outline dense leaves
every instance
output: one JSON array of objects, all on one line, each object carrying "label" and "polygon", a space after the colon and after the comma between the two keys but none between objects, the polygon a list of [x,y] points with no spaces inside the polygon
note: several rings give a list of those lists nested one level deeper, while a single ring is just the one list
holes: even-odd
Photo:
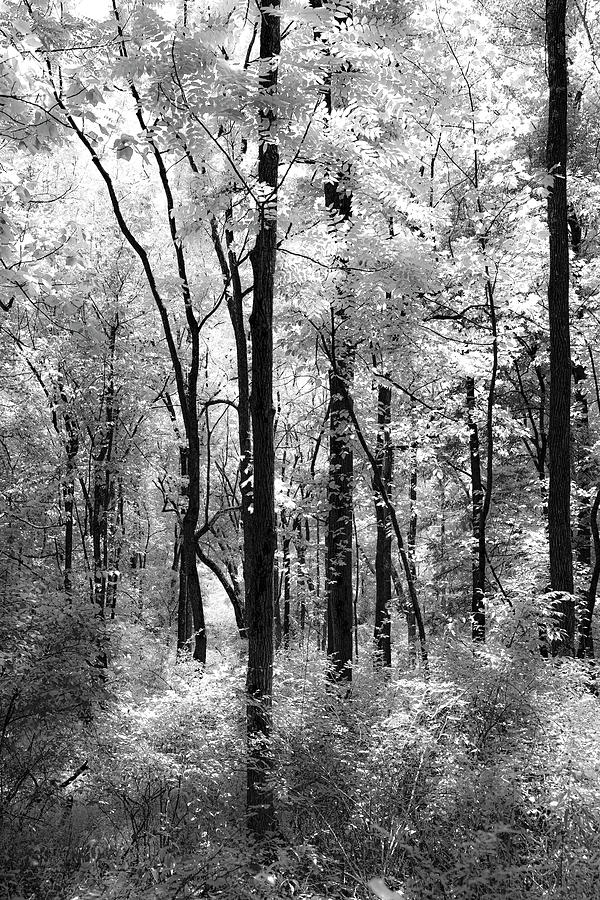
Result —
[{"label": "dense leaves", "polygon": [[[599,507],[598,258],[599,9],[575,3],[564,15],[566,47],[538,4],[317,2],[248,3],[138,0],[4,0],[0,8],[0,888],[7,900],[210,897],[453,900],[596,897],[600,862],[594,605],[600,572]],[[552,81],[563,50],[568,92],[562,94],[561,172],[546,156],[555,144]],[[561,539],[548,478],[550,468],[562,478]],[[573,584],[555,579],[573,548]],[[550,328],[560,293],[562,339]],[[548,11],[563,22],[560,2]]]}]

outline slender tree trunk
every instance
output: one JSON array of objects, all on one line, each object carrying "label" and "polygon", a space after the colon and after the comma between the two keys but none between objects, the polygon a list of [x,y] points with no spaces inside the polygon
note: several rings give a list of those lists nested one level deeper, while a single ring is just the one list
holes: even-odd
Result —
[{"label": "slender tree trunk", "polygon": [[[375,653],[374,662],[376,666],[382,665],[391,668],[391,573],[392,565],[391,542],[391,526],[389,512],[375,486],[376,536],[375,573],[376,586],[374,639],[375,643]],[[378,388],[378,427],[376,457],[379,474],[389,494],[391,490],[393,465],[393,453],[390,434],[392,387],[379,383]]]},{"label": "slender tree trunk", "polygon": [[274,595],[273,599],[274,619],[274,634],[275,650],[281,650],[283,642],[283,629],[281,612],[280,581],[278,556],[276,551],[274,562],[273,581],[273,589]]},{"label": "slender tree trunk", "polygon": [[591,510],[590,520],[594,546],[594,564],[592,570],[589,589],[586,597],[586,601],[583,607],[580,622],[579,644],[577,654],[578,658],[584,658],[593,659],[595,655],[592,628],[592,624],[600,575],[600,534],[598,524],[598,512],[600,508],[600,488],[596,494]]},{"label": "slender tree trunk", "polygon": [[328,511],[327,548],[327,593],[328,607],[327,652],[331,662],[331,674],[334,680],[352,681],[352,631],[353,627],[352,556],[353,472],[353,454],[351,442],[352,427],[348,417],[342,389],[348,390],[352,379],[351,358],[349,352],[336,359],[335,370],[330,372],[330,398],[329,476],[327,489]]},{"label": "slender tree trunk", "polygon": [[551,590],[556,593],[557,623],[563,634],[563,639],[554,646],[553,653],[572,656],[574,650],[575,618],[573,598],[573,567],[570,514],[570,423],[571,373],[569,311],[569,253],[567,197],[567,64],[565,22],[567,0],[546,0],[546,33],[549,98],[546,168],[554,177],[548,200],[549,253],[550,257],[548,296],[550,347],[549,460],[550,478],[548,500],[548,522]]},{"label": "slender tree trunk", "polygon": [[[598,524],[598,514],[600,507],[600,489],[598,489],[590,509],[589,524],[593,541],[594,557],[589,588],[580,608],[579,635],[579,641],[577,653],[578,658],[594,659],[595,655],[592,627],[597,592],[600,579],[600,534]],[[588,344],[588,350],[594,382],[596,400],[600,409],[600,390],[594,357],[590,346]],[[591,480],[588,476],[588,489]]]},{"label": "slender tree trunk", "polygon": [[577,520],[575,536],[575,558],[581,570],[588,571],[591,561],[591,527],[590,520],[591,510],[590,487],[591,483],[590,460],[590,435],[588,401],[584,383],[586,376],[583,366],[574,366],[574,380],[573,438],[574,478],[577,488]]},{"label": "slender tree trunk", "polygon": [[178,618],[178,650],[188,649],[190,640],[188,620],[190,608],[192,614],[194,641],[193,658],[202,664],[206,663],[207,639],[202,596],[196,560],[198,551],[196,533],[200,511],[200,443],[197,404],[197,389],[199,365],[199,346],[197,326],[191,325],[190,330],[192,342],[192,357],[187,380],[187,387],[183,412],[186,444],[180,447],[180,492],[182,500],[182,514],[180,528]]},{"label": "slender tree trunk", "polygon": [[310,539],[310,532],[308,520],[304,520],[299,516],[295,518],[294,527],[298,536],[296,544],[296,550],[298,574],[298,582],[300,593],[299,626],[303,633],[306,625],[307,605],[307,599],[310,594],[314,594],[315,590],[315,586],[312,578],[307,569],[306,554],[307,556],[307,549]]},{"label": "slender tree trunk", "polygon": [[[589,569],[591,562],[591,503],[590,488],[592,483],[591,456],[588,398],[586,388],[587,374],[585,366],[581,364],[572,364],[572,370],[574,389],[574,398],[572,423],[574,479],[577,489],[577,524],[575,536],[575,559],[579,565],[581,574]],[[573,209],[571,208],[568,221],[573,255],[578,256],[581,246],[581,227]]]},{"label": "slender tree trunk", "polygon": [[[241,519],[243,535],[244,563],[247,554],[246,547],[249,538],[251,510],[253,501],[252,478],[252,447],[250,401],[248,351],[243,309],[243,293],[237,257],[233,245],[234,235],[230,228],[226,228],[226,238],[229,270],[231,274],[232,290],[227,299],[229,313],[235,339],[238,385],[238,437],[240,449],[239,474],[241,501]],[[228,213],[228,221],[231,216],[231,207]]]},{"label": "slender tree trunk", "polygon": [[353,403],[344,383],[340,381],[340,388],[346,407],[347,412],[352,423],[356,437],[371,468],[376,488],[389,513],[396,541],[406,580],[410,601],[414,611],[420,643],[421,657],[424,671],[427,676],[429,670],[427,641],[423,617],[410,567],[406,546],[400,528],[395,510],[379,472],[377,461],[366,440],[355,412]]},{"label": "slender tree trunk", "polygon": [[280,36],[279,0],[260,0],[260,89],[265,105],[260,112],[258,182],[267,195],[258,207],[258,233],[250,256],[254,279],[252,312],[250,318],[252,349],[252,386],[250,402],[253,442],[253,506],[245,559],[246,598],[249,644],[247,684],[247,812],[249,829],[255,837],[262,838],[276,826],[271,776],[273,758],[270,743],[272,723],[273,651],[273,581],[276,540],[274,501],[273,310],[275,270],[277,251],[277,193],[279,153],[276,137],[276,114],[268,99],[277,92]]},{"label": "slender tree trunk", "polygon": [[111,518],[108,533],[108,550],[109,564],[107,588],[107,598],[111,619],[114,619],[116,614],[117,592],[120,576],[121,555],[125,538],[124,503],[124,496],[123,481],[119,479],[116,497],[113,484],[113,500],[111,506]]},{"label": "slender tree trunk", "polygon": [[472,517],[472,544],[471,548],[472,566],[472,600],[471,607],[472,629],[472,639],[476,642],[483,642],[485,638],[485,607],[484,603],[486,566],[484,525],[482,518],[484,495],[481,474],[481,467],[479,433],[475,417],[475,380],[470,376],[467,380],[466,397],[469,428],[469,448],[471,479]]},{"label": "slender tree trunk", "polygon": [[[327,603],[322,608],[321,603],[322,592],[321,589],[321,551],[320,522],[318,517],[316,520],[316,599],[318,614],[320,619],[321,625],[319,629],[319,638],[318,647],[321,651],[326,652],[328,638],[327,636],[328,620]],[[325,561],[325,579],[327,579],[327,562]],[[325,560],[327,559],[327,554],[325,549]]]},{"label": "slender tree trunk", "polygon": [[[417,503],[418,470],[417,465],[417,446],[413,440],[410,449],[411,458],[410,463],[409,496],[410,514],[409,527],[407,537],[407,551],[413,579],[416,583],[417,574],[416,565],[416,544],[418,520]],[[413,608],[407,605],[406,610],[407,630],[408,652],[409,664],[411,668],[416,668],[416,622]]]},{"label": "slender tree trunk", "polygon": [[192,372],[189,379],[186,423],[187,449],[187,506],[181,522],[181,547],[179,607],[185,617],[188,604],[192,612],[194,635],[194,647],[193,658],[202,664],[206,664],[207,639],[201,589],[196,559],[197,551],[196,531],[198,524],[200,508],[200,448],[196,390],[197,376]]},{"label": "slender tree trunk", "polygon": [[176,564],[174,560],[172,569],[175,570],[175,563],[179,571],[179,582],[177,590],[177,648],[178,652],[186,651],[191,649],[191,641],[193,634],[193,622],[190,615],[190,606],[187,600],[185,588],[185,584],[182,584],[183,573],[183,569],[181,565],[181,555],[180,548],[178,548]]},{"label": "slender tree trunk", "polygon": [[66,455],[67,459],[65,481],[63,488],[63,498],[65,521],[64,554],[64,583],[65,593],[70,597],[72,590],[73,554],[74,501],[75,493],[76,462],[79,450],[79,436],[76,429],[67,427]]},{"label": "slender tree trunk", "polygon": [[222,567],[209,556],[204,547],[197,543],[196,548],[196,554],[199,561],[214,574],[225,591],[231,603],[234,613],[236,624],[240,638],[247,639],[247,632],[245,612],[242,602],[242,598],[238,580],[235,576],[234,565],[230,568],[227,564],[227,572],[223,571]]},{"label": "slender tree trunk", "polygon": [[291,540],[287,530],[288,524],[282,512],[282,525],[284,532],[282,541],[283,559],[283,628],[282,632],[283,640],[283,646],[288,650],[290,641],[290,624],[291,602],[291,567],[290,550]]},{"label": "slender tree trunk", "polygon": [[106,522],[106,504],[104,474],[96,465],[94,475],[93,494],[90,526],[94,566],[94,600],[98,608],[100,618],[104,620],[106,605],[106,573],[103,566],[103,539]]},{"label": "slender tree trunk", "polygon": [[[345,393],[350,397],[354,366],[354,350],[342,337],[349,299],[344,294],[345,275],[342,271],[337,289],[338,295],[331,305],[331,354],[333,358],[333,370],[329,375],[330,397],[329,421],[330,451],[328,489],[328,508],[326,574],[327,612],[327,652],[331,663],[330,674],[334,681],[352,681],[352,638],[353,616],[352,573],[353,458],[351,439],[352,431],[342,395],[340,381],[344,382]],[[329,173],[324,183],[324,200],[330,219],[330,231],[337,237],[341,225],[352,218],[352,194],[345,183],[347,176],[338,171]],[[323,92],[327,113],[333,113],[332,70],[326,76]],[[341,26],[349,17],[349,7],[339,7],[333,14]],[[343,270],[344,256],[343,251],[335,257],[337,265]],[[312,8],[323,8],[326,4],[321,0],[310,0]],[[315,41],[322,40],[321,32],[315,31]],[[323,47],[324,55],[330,55],[326,43]]]}]

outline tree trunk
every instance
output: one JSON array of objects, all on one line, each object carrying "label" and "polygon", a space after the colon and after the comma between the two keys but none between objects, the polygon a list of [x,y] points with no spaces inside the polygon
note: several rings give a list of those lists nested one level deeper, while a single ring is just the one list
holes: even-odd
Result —
[{"label": "tree trunk", "polygon": [[253,442],[253,506],[245,559],[246,601],[249,643],[247,684],[247,812],[250,831],[257,838],[262,838],[275,828],[275,815],[271,777],[273,759],[270,743],[272,722],[273,650],[273,580],[276,539],[274,500],[273,315],[274,280],[277,251],[277,193],[279,153],[276,137],[276,112],[269,104],[269,97],[277,92],[280,36],[279,0],[260,0],[260,89],[265,105],[260,112],[258,182],[267,197],[258,205],[258,233],[250,256],[254,279],[252,312],[250,318],[252,349],[252,386],[250,402]]},{"label": "tree trunk", "polygon": [[[410,508],[410,517],[407,538],[407,551],[413,580],[416,584],[417,571],[416,566],[416,544],[418,520],[417,505],[417,488],[418,480],[417,457],[417,446],[413,440],[410,449],[411,458],[410,463],[409,498]],[[411,606],[406,605],[407,635],[409,665],[412,669],[416,667],[416,622],[414,612]]]},{"label": "tree trunk", "polygon": [[[226,298],[235,339],[238,383],[238,437],[240,449],[239,474],[241,501],[241,519],[243,535],[244,556],[243,563],[245,565],[247,541],[249,537],[251,509],[253,500],[252,477],[252,447],[249,378],[248,351],[243,309],[243,293],[238,264],[237,256],[233,248],[234,233],[226,227],[226,240],[228,251],[228,264],[231,275],[232,287],[231,295]],[[231,207],[228,212],[228,219],[231,218]]]},{"label": "tree trunk", "polygon": [[[591,505],[590,488],[592,483],[591,456],[588,398],[586,390],[587,372],[582,364],[572,364],[572,371],[574,390],[574,399],[572,424],[574,479],[577,489],[577,523],[574,546],[575,558],[581,569],[587,572],[591,562]],[[581,227],[573,209],[571,208],[568,221],[571,238],[571,244],[574,255],[578,255],[581,244]]]},{"label": "tree trunk", "polygon": [[578,658],[584,658],[593,659],[595,655],[592,631],[592,624],[598,586],[600,579],[600,534],[598,526],[598,512],[600,508],[600,488],[596,494],[591,510],[590,520],[594,546],[594,561],[589,588],[580,619],[580,627],[579,642],[577,654]]},{"label": "tree trunk", "polygon": [[571,373],[569,313],[569,257],[567,191],[567,66],[565,26],[566,0],[546,0],[546,32],[549,102],[546,163],[548,172],[554,176],[548,199],[549,259],[548,301],[550,340],[550,392],[548,438],[549,442],[549,466],[548,523],[551,590],[556,593],[557,623],[563,635],[553,648],[555,654],[572,655],[574,651],[575,617],[573,598],[573,568],[570,515],[570,421]]},{"label": "tree trunk", "polygon": [[351,355],[347,352],[336,359],[336,371],[331,371],[329,379],[331,400],[330,407],[329,477],[327,488],[328,514],[327,543],[327,592],[328,610],[327,651],[331,664],[331,674],[334,680],[352,681],[352,639],[353,617],[352,572],[353,459],[353,454],[351,442],[352,427],[346,410],[342,385],[347,394],[352,377]]},{"label": "tree trunk", "polygon": [[280,651],[283,641],[283,631],[280,598],[280,582],[278,557],[277,552],[274,560],[273,583],[273,589],[274,595],[273,599],[274,619],[274,635],[275,649]]},{"label": "tree trunk", "polygon": [[283,646],[287,649],[289,648],[290,636],[291,588],[291,567],[290,550],[291,540],[287,530],[288,524],[282,512],[282,525],[284,532],[282,541],[283,559],[283,627],[282,631],[283,641]]},{"label": "tree trunk", "polygon": [[65,424],[67,428],[66,453],[67,459],[65,481],[63,487],[63,499],[65,518],[64,556],[64,583],[65,593],[70,597],[72,590],[73,549],[74,503],[76,468],[76,462],[79,449],[79,435],[75,426],[69,427],[66,415]]},{"label": "tree trunk", "polygon": [[214,574],[225,591],[231,603],[234,613],[237,628],[241,639],[247,639],[247,632],[245,612],[242,602],[241,592],[239,586],[238,580],[234,576],[233,571],[230,571],[228,565],[229,578],[220,566],[210,557],[202,546],[197,541],[196,548],[196,554],[199,561]]},{"label": "tree trunk", "polygon": [[294,527],[298,536],[296,544],[296,549],[298,576],[298,583],[300,591],[299,620],[300,632],[304,632],[306,625],[307,603],[307,597],[315,593],[315,586],[312,578],[307,569],[306,557],[307,549],[310,539],[310,532],[308,520],[303,520],[301,516],[296,516],[294,523]]},{"label": "tree trunk", "polygon": [[[374,662],[376,666],[391,667],[391,572],[392,566],[391,543],[391,525],[388,511],[374,484],[375,491],[376,533],[375,574],[376,585],[374,638],[375,642],[375,653]],[[376,457],[379,474],[389,494],[391,489],[393,464],[393,453],[390,433],[392,388],[381,383],[378,387],[378,427]]]},{"label": "tree trunk", "polygon": [[319,618],[320,626],[318,630],[318,648],[325,653],[327,646],[327,630],[328,624],[327,603],[321,605],[321,550],[320,527],[320,521],[317,516],[316,521],[316,595],[317,614]]},{"label": "tree trunk", "polygon": [[[330,396],[329,422],[330,442],[329,476],[327,493],[328,505],[326,576],[327,612],[327,652],[331,663],[330,674],[333,680],[352,681],[352,639],[353,617],[352,572],[353,459],[351,436],[352,432],[340,386],[340,380],[344,381],[344,393],[350,396],[354,365],[354,350],[340,335],[346,318],[347,299],[344,295],[345,274],[342,270],[337,288],[338,295],[331,305],[331,354],[334,367],[329,376]],[[348,175],[338,171],[329,173],[324,183],[324,200],[330,219],[330,230],[336,237],[341,224],[352,217],[352,194],[346,183]],[[334,110],[331,69],[326,75],[323,93],[328,115]],[[341,26],[349,17],[349,7],[339,7],[333,14]],[[345,257],[342,252],[336,256],[336,263],[343,270]],[[323,0],[310,0],[312,8],[323,8]],[[315,30],[315,41],[322,40],[321,33]],[[325,43],[322,51],[328,56],[329,50]]]},{"label": "tree trunk", "polygon": [[421,656],[424,671],[427,676],[429,671],[427,641],[422,613],[410,567],[405,543],[401,532],[396,513],[378,469],[377,461],[365,438],[356,415],[352,401],[344,382],[340,381],[339,386],[346,408],[348,415],[353,426],[356,437],[371,468],[375,485],[388,511],[390,518],[405,576],[411,604],[413,608],[420,642]]},{"label": "tree trunk", "polygon": [[181,546],[179,608],[185,616],[188,605],[191,608],[194,632],[194,647],[193,658],[202,664],[206,664],[207,640],[201,590],[196,560],[197,549],[196,530],[198,525],[200,498],[200,450],[196,390],[197,374],[191,372],[189,380],[186,425],[187,445],[185,456],[187,460],[187,505],[181,524]]},{"label": "tree trunk", "polygon": [[114,482],[112,488],[111,515],[108,532],[108,556],[109,560],[107,590],[107,601],[110,612],[111,619],[114,619],[116,614],[117,592],[120,576],[121,555],[125,538],[124,503],[123,481],[119,478],[117,495],[115,499]]},{"label": "tree trunk", "polygon": [[482,484],[479,433],[475,417],[475,386],[474,377],[467,378],[466,394],[467,410],[469,426],[469,449],[471,480],[472,514],[472,543],[471,547],[472,589],[471,615],[472,621],[472,639],[476,642],[485,642],[485,608],[484,604],[486,565],[484,524],[482,515],[484,498],[484,492]]}]

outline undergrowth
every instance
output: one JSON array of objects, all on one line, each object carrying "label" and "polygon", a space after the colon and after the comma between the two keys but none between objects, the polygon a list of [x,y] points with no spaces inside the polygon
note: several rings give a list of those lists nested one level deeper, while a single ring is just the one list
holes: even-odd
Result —
[{"label": "undergrowth", "polygon": [[[487,651],[475,657],[458,643],[436,661],[429,681],[396,668],[389,678],[374,670],[366,654],[355,667],[352,694],[347,698],[330,687],[318,655],[300,649],[278,656],[274,705],[275,790],[279,827],[261,867],[243,826],[245,787],[243,661],[235,656],[201,675],[192,665],[176,664],[164,655],[149,689],[147,661],[142,689],[135,664],[119,670],[92,720],[46,735],[44,717],[9,724],[4,740],[14,770],[22,759],[22,785],[13,770],[10,795],[4,790],[2,853],[2,897],[8,900],[144,900],[148,898],[296,898],[316,900],[369,897],[368,881],[376,875],[407,900],[501,900],[595,898],[600,877],[600,708],[576,663],[552,664],[529,654]],[[24,751],[37,740],[45,759],[36,761]]]}]

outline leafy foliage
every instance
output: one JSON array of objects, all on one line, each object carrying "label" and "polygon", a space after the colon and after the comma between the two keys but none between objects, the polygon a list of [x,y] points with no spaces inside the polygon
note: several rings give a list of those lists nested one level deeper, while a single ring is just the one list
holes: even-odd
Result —
[{"label": "leafy foliage", "polygon": [[[171,4],[118,0],[99,11],[90,2],[8,0],[0,5],[0,808],[0,894],[8,900],[192,898],[475,900],[595,898],[600,877],[597,696],[593,661],[543,658],[538,643],[558,641],[557,598],[548,588],[546,518],[549,372],[546,199],[555,179],[545,168],[544,34],[538,10],[502,3],[282,3],[278,92],[267,97],[277,118],[277,137],[265,126],[264,61],[259,58],[261,10],[235,0]],[[278,150],[274,389],[276,554],[273,735],[265,750],[277,812],[277,831],[259,845],[246,828],[247,767],[244,530],[253,512],[254,477],[242,421],[256,234],[275,215],[274,192],[258,178],[259,149],[275,139]],[[597,377],[599,249],[597,2],[569,10],[569,216],[573,390],[572,515],[579,628],[596,566],[593,501],[598,488],[600,396]],[[354,607],[353,691],[335,686],[326,663],[329,502],[339,463],[330,456],[330,373],[340,344],[352,350],[349,414],[337,426],[354,452],[352,543]],[[368,451],[382,445],[377,393],[390,388],[391,503],[408,541],[412,573],[430,644],[430,671],[416,665],[399,554],[393,553],[392,668],[373,655],[378,492]],[[190,502],[190,434],[198,446],[196,548],[209,656],[204,668],[187,658],[195,627],[181,587],[182,527]],[[488,500],[483,548],[487,642],[474,649],[470,641],[474,547],[475,462]]]}]

